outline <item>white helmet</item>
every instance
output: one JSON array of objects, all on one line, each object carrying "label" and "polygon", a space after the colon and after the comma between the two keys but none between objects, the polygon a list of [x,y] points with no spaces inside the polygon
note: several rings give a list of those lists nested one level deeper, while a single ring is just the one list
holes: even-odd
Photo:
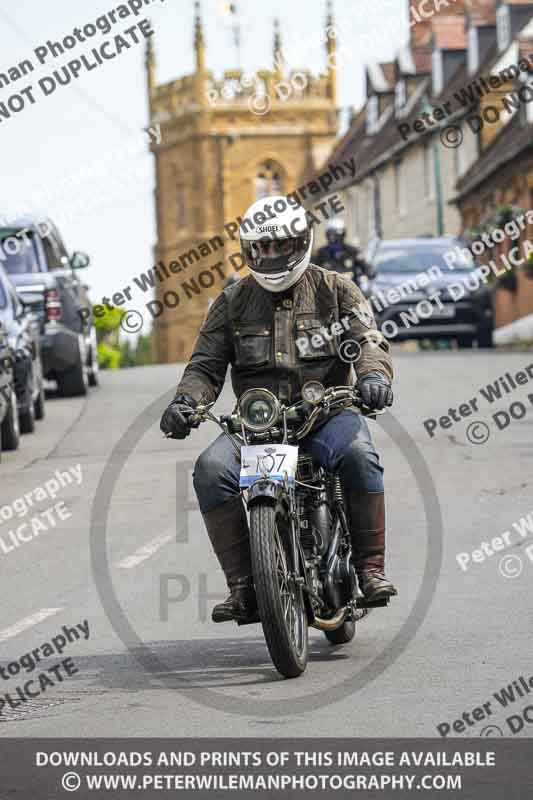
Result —
[{"label": "white helmet", "polygon": [[309,266],[313,243],[313,232],[304,208],[300,205],[296,206],[284,196],[269,196],[257,201],[248,209],[240,226],[240,241],[244,259],[256,281],[265,289],[272,292],[281,292],[295,284]]},{"label": "white helmet", "polygon": [[330,220],[326,227],[326,235],[329,241],[335,241],[340,242],[344,241],[344,239],[346,232],[346,226],[343,220],[337,217]]}]

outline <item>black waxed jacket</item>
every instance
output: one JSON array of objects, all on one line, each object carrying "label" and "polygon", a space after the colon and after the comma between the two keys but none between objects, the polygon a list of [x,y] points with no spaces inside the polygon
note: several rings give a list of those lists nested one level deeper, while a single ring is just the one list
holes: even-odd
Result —
[{"label": "black waxed jacket", "polygon": [[356,285],[348,278],[311,264],[295,286],[283,293],[273,293],[263,289],[251,275],[224,289],[214,302],[201,328],[190,360],[178,385],[178,393],[187,394],[199,402],[215,401],[223,387],[228,365],[232,364],[232,384],[237,399],[246,389],[262,387],[271,390],[282,403],[292,403],[300,399],[301,386],[310,379],[321,381],[325,386],[350,385],[354,382],[350,359],[356,359],[354,365],[358,378],[376,369],[392,380],[393,374],[388,342],[377,330],[371,308]]}]

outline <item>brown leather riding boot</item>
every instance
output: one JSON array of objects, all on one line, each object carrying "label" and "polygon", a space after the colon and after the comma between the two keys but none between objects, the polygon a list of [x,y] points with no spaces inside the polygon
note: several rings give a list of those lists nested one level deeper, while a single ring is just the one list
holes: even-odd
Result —
[{"label": "brown leather riding boot", "polygon": [[257,618],[257,602],[253,586],[248,523],[241,497],[237,496],[202,515],[215,553],[224,572],[230,593],[225,601],[215,606],[212,612],[213,622],[221,622],[234,620],[240,622],[249,622]]},{"label": "brown leather riding boot", "polygon": [[367,602],[371,603],[388,599],[392,596],[397,595],[397,591],[393,585],[385,576],[384,572],[385,550],[385,504],[383,492],[368,492],[351,490],[346,493],[349,514],[354,566],[358,576],[359,586]]}]

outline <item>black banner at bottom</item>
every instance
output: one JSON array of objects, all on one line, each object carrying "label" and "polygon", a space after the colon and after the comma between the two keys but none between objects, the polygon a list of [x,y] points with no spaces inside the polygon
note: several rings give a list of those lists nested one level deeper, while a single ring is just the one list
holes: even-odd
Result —
[{"label": "black banner at bottom", "polygon": [[530,795],[533,778],[532,742],[527,739],[465,739],[444,741],[431,739],[184,739],[16,739],[4,738],[1,747],[0,772],[0,800],[52,800],[69,797],[88,798],[163,798],[167,797],[204,798],[236,797],[241,798],[303,798],[310,795],[319,798],[449,798],[469,800],[522,800]]}]

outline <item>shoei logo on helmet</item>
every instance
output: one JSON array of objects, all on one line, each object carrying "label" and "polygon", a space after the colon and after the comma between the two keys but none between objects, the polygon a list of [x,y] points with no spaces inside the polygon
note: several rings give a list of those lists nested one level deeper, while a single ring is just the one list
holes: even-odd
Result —
[{"label": "shoei logo on helmet", "polygon": [[276,232],[280,230],[280,226],[276,225],[269,225],[271,226],[266,226],[258,227],[257,230],[258,233],[263,233]]}]

